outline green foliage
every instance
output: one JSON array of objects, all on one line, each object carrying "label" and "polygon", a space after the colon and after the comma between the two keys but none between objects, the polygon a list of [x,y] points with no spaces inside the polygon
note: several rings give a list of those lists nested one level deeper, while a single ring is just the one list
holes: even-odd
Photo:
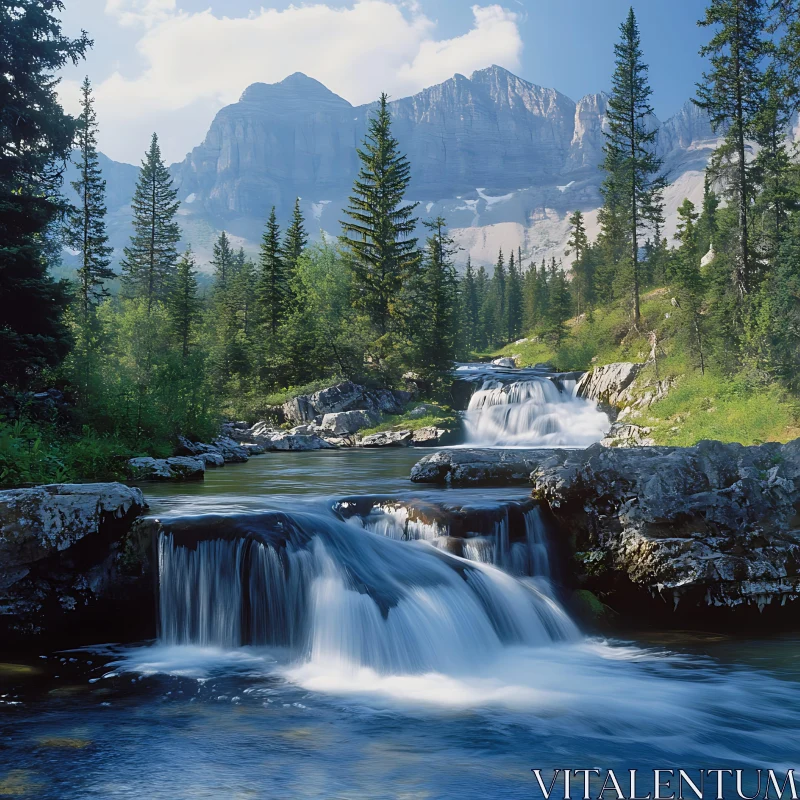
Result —
[{"label": "green foliage", "polygon": [[77,64],[91,43],[85,33],[76,41],[63,36],[58,16],[64,5],[57,0],[21,0],[0,5],[0,285],[3,291],[0,306],[0,383],[21,387],[33,384],[45,369],[56,366],[69,351],[69,331],[62,318],[70,301],[66,283],[54,281],[47,271],[53,261],[52,226],[64,206],[59,194],[62,169],[71,149],[78,121],[66,114],[58,102],[56,73],[68,63]]},{"label": "green foliage", "polygon": [[133,213],[133,231],[129,246],[124,249],[124,257],[121,263],[126,294],[132,298],[146,300],[148,312],[152,310],[155,303],[166,300],[171,290],[178,256],[176,246],[180,238],[180,229],[175,218],[179,207],[176,190],[162,157],[157,135],[153,133],[150,147],[144,158],[131,205]]},{"label": "green foliage", "polygon": [[[423,404],[415,403],[408,406],[403,415],[384,415],[378,424],[370,428],[359,431],[362,436],[394,430],[409,430],[414,431],[429,427],[438,427],[449,431],[458,428],[460,421],[458,415],[450,408],[444,405],[427,403]],[[424,405],[426,409],[424,416],[415,416],[414,412],[420,405]]]},{"label": "green foliage", "polygon": [[381,338],[403,325],[403,309],[398,303],[404,286],[416,277],[419,261],[416,239],[413,235],[418,220],[413,215],[416,204],[406,204],[403,199],[410,180],[410,165],[391,132],[391,119],[387,94],[382,94],[377,112],[370,120],[367,137],[358,152],[361,166],[346,213],[348,220],[342,222],[343,244],[350,258],[355,280],[355,305],[364,311]]}]

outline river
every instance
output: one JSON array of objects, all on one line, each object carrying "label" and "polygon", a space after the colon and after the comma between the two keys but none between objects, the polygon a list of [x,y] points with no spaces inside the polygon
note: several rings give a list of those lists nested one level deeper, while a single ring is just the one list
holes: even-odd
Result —
[{"label": "river", "polygon": [[[159,639],[18,658],[0,669],[0,795],[60,800],[135,798],[159,800],[260,798],[541,798],[531,768],[607,769],[798,768],[796,735],[800,696],[800,648],[795,637],[752,640],[717,634],[641,632],[624,641],[586,636],[560,605],[556,554],[523,489],[422,489],[411,484],[408,473],[422,450],[273,453],[208,473],[203,483],[147,487],[152,513],[166,522],[160,545]],[[473,537],[458,558],[442,525],[412,518],[386,497],[419,507],[432,504],[512,510]],[[338,500],[366,495],[385,496],[366,505]]]}]

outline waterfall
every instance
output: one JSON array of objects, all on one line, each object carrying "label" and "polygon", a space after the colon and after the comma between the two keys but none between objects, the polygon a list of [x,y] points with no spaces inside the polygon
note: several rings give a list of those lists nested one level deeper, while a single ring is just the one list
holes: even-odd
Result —
[{"label": "waterfall", "polygon": [[575,381],[566,380],[559,386],[547,377],[532,374],[516,380],[503,376],[486,378],[472,396],[465,417],[467,444],[472,446],[563,447],[586,447],[602,439],[609,428],[609,418],[592,402],[575,396]]},{"label": "waterfall", "polygon": [[[509,543],[508,515],[495,526],[492,562],[524,575],[539,575],[539,579],[519,579],[488,564],[488,558],[462,559],[421,541],[403,542],[321,514],[241,515],[235,536],[223,527],[215,536],[205,527],[200,541],[192,541],[191,522],[183,521],[174,536],[167,521],[159,535],[160,642],[171,645],[190,644],[231,648],[247,645],[288,648],[296,661],[396,674],[462,668],[484,658],[495,657],[505,647],[520,645],[535,646],[578,638],[577,629],[549,591],[546,547],[538,513],[525,513],[525,542]],[[297,533],[283,538],[286,517]]]}]

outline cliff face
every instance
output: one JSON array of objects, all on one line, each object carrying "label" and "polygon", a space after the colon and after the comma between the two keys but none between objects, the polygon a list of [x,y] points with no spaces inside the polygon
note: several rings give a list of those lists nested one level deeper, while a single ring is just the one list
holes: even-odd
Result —
[{"label": "cliff face", "polygon": [[[608,98],[604,93],[586,96],[577,103],[557,91],[536,86],[495,65],[467,76],[459,75],[410,97],[390,101],[394,131],[412,166],[411,198],[420,201],[419,216],[444,215],[460,245],[479,263],[493,264],[498,248],[521,248],[526,258],[563,257],[567,234],[566,216],[577,207],[589,213],[600,206],[601,163]],[[218,111],[203,142],[171,169],[182,200],[180,217],[185,243],[191,243],[201,264],[209,260],[212,243],[220,230],[226,230],[235,243],[254,253],[270,208],[275,205],[280,219],[285,222],[298,195],[313,234],[323,230],[335,235],[359,166],[356,150],[364,138],[373,104],[355,107],[314,80],[298,72],[277,84],[255,83],[245,90],[239,101]],[[667,235],[671,233],[670,219],[685,196],[694,198],[702,188],[702,172],[714,142],[708,119],[700,109],[689,103],[674,117],[659,127],[658,148],[675,191],[667,199]],[[119,164],[107,171],[113,242],[119,253],[127,241],[130,210],[122,195],[130,196],[137,168]],[[591,214],[587,219],[590,235],[595,235]]]}]

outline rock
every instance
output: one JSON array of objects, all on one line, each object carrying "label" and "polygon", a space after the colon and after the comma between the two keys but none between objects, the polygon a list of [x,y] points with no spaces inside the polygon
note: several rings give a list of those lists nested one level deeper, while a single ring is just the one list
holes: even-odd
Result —
[{"label": "rock", "polygon": [[282,410],[286,418],[296,426],[311,423],[329,414],[361,410],[377,416],[383,413],[400,414],[411,399],[411,392],[385,389],[369,390],[362,386],[349,382],[344,382],[312,394],[294,398],[283,405]]},{"label": "rock", "polygon": [[365,448],[396,447],[409,446],[412,441],[413,435],[412,431],[406,430],[400,431],[389,431],[377,433],[363,438],[359,441],[358,446]]},{"label": "rock", "polygon": [[222,436],[214,440],[213,447],[222,454],[226,463],[241,463],[246,462],[249,458],[249,454],[248,450],[229,437]]},{"label": "rock", "polygon": [[247,433],[250,437],[255,438],[263,437],[273,435],[280,432],[282,432],[266,421],[261,421],[254,424]]},{"label": "rock", "polygon": [[[130,575],[140,569],[133,552],[125,553],[125,538],[132,522],[146,507],[141,490],[116,483],[74,485],[62,484],[0,492],[0,635],[6,647],[12,642],[48,634],[54,642],[67,635],[77,636],[70,645],[85,643],[92,633],[97,614],[106,615],[118,624],[126,618],[115,616],[120,609],[108,598],[124,581],[122,575]],[[120,631],[118,626],[115,631],[100,640],[119,639]],[[129,592],[122,606],[140,599]],[[145,603],[152,625],[151,603]],[[152,585],[148,584],[147,595],[152,591]]]},{"label": "rock", "polygon": [[616,610],[629,614],[668,614],[698,624],[716,609],[760,610],[771,605],[776,615],[783,604],[800,596],[800,531],[797,527],[797,508],[800,503],[800,440],[785,445],[769,444],[753,447],[707,441],[690,448],[662,447],[623,449],[594,446],[585,451],[563,452],[538,464],[531,477],[535,495],[547,502],[563,529],[573,540],[585,588],[594,592]]},{"label": "rock", "polygon": [[654,446],[656,441],[648,436],[653,430],[650,428],[628,423],[623,423],[618,421],[612,425],[610,430],[600,444],[606,447],[631,447]]},{"label": "rock", "polygon": [[222,467],[226,464],[224,458],[220,452],[207,452],[205,453],[201,453],[196,456],[200,461],[201,459],[207,468],[215,468]]},{"label": "rock", "polygon": [[195,443],[182,435],[178,436],[177,445],[175,449],[175,456],[196,456],[203,452],[202,448],[203,446],[199,443]]},{"label": "rock", "polygon": [[367,412],[362,410],[356,410],[343,412],[325,414],[319,427],[322,435],[331,434],[334,436],[342,436],[355,433],[360,430],[375,424],[376,419]]},{"label": "rock", "polygon": [[644,365],[634,363],[625,362],[610,364],[593,368],[580,379],[576,389],[577,396],[592,400],[606,406],[615,407],[623,405],[620,399],[622,394],[632,383]]},{"label": "rock", "polygon": [[275,451],[310,451],[324,449],[335,449],[334,445],[315,435],[295,435],[288,432],[281,432],[275,434],[268,438],[261,440],[260,444],[266,452]]},{"label": "rock", "polygon": [[436,446],[440,444],[444,438],[448,435],[448,431],[434,426],[418,429],[413,432],[412,443],[416,446]]},{"label": "rock", "polygon": [[256,443],[248,442],[242,442],[241,446],[248,452],[249,456],[253,456],[262,455],[267,452],[264,446],[260,444]]},{"label": "rock", "polygon": [[412,419],[418,419],[438,412],[438,407],[434,405],[422,403],[420,405],[408,412],[407,416]]},{"label": "rock", "polygon": [[132,458],[127,461],[127,473],[130,480],[135,481],[175,481],[198,480],[203,479],[206,466],[203,458],[178,456],[166,459],[157,459],[149,457]]},{"label": "rock", "polygon": [[503,357],[495,359],[491,362],[492,365],[507,368],[516,368],[517,364],[514,358],[508,357]]},{"label": "rock", "polygon": [[[293,435],[305,435],[318,434],[321,427],[314,424],[303,424],[305,425],[300,425],[293,428],[288,432]],[[277,434],[277,431],[273,432]]]},{"label": "rock", "polygon": [[532,469],[565,451],[511,449],[507,450],[491,449],[457,449],[438,452],[425,457],[412,468],[411,481],[419,483],[466,485],[507,485],[528,483]]}]

